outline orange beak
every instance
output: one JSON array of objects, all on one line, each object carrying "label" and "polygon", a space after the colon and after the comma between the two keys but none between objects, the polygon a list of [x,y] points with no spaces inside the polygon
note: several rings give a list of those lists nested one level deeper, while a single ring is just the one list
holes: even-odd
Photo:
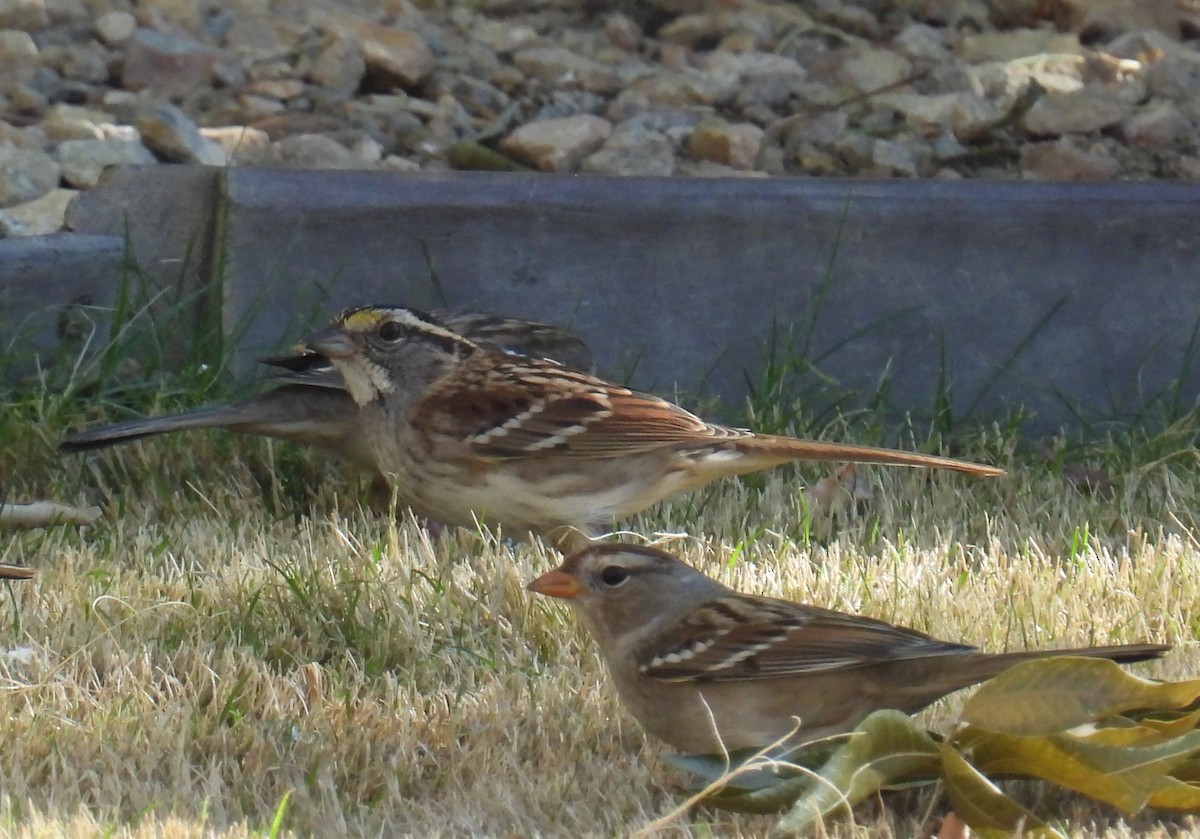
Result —
[{"label": "orange beak", "polygon": [[552,597],[569,599],[575,597],[582,591],[582,587],[575,577],[560,570],[553,570],[542,575],[527,585],[528,590]]}]

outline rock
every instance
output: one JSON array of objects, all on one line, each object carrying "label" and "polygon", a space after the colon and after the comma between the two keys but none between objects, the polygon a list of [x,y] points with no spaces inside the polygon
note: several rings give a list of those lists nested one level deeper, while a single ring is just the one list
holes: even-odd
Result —
[{"label": "rock", "polygon": [[10,145],[19,149],[26,149],[43,150],[49,143],[45,131],[39,126],[18,127],[0,119],[0,145]]},{"label": "rock", "polygon": [[703,121],[693,132],[688,144],[688,151],[694,159],[715,162],[737,170],[749,170],[754,168],[762,142],[764,131],[757,126],[747,123],[731,124],[715,118]]},{"label": "rock", "polygon": [[975,64],[995,61],[1006,62],[1022,58],[1052,53],[1082,55],[1083,49],[1076,34],[1064,34],[1044,29],[1017,29],[1013,30],[983,32],[962,37],[954,52],[964,60]]},{"label": "rock", "polygon": [[333,138],[319,134],[297,134],[286,137],[275,144],[274,149],[279,164],[287,167],[321,169],[352,169],[363,168],[363,160]]},{"label": "rock", "polygon": [[366,72],[366,57],[362,46],[359,40],[330,32],[324,45],[311,66],[308,75],[312,82],[342,94],[348,95],[357,91]]},{"label": "rock", "polygon": [[95,85],[107,82],[109,75],[108,62],[102,48],[94,43],[90,44],[72,44],[67,46],[58,63],[58,69],[63,78],[76,80]]},{"label": "rock", "polygon": [[863,133],[857,132],[848,132],[837,137],[829,144],[829,148],[842,163],[844,169],[852,170],[856,168],[863,168],[874,165],[874,140]]},{"label": "rock", "polygon": [[61,168],[62,179],[75,188],[89,188],[99,183],[105,168],[116,165],[145,165],[157,163],[152,153],[139,143],[112,139],[96,140],[71,140],[60,143],[55,150],[55,155]]},{"label": "rock", "polygon": [[141,142],[141,137],[137,129],[131,125],[121,125],[109,123],[100,123],[98,126],[101,135],[99,139],[107,139],[118,140],[122,142],[135,144]]},{"label": "rock", "polygon": [[[700,44],[713,42],[733,32],[746,33],[762,44],[768,42],[774,38],[774,24],[762,5],[757,8],[731,8],[681,15],[660,28],[657,37],[667,42],[695,47]],[[813,28],[810,19],[806,28]]]},{"label": "rock", "polygon": [[259,122],[254,127],[266,133],[272,141],[277,141],[287,136],[307,134],[319,134],[336,131],[346,127],[345,121],[329,115],[298,113],[278,113]]},{"label": "rock", "polygon": [[1047,92],[1056,93],[1076,91],[1084,87],[1083,76],[1087,61],[1081,56],[1062,54],[1040,55],[1036,61],[1017,59],[1007,62],[991,62],[967,67],[966,71],[972,88],[986,97],[999,99],[1012,98],[1027,88],[1030,83],[1035,82]]},{"label": "rock", "polygon": [[230,164],[249,165],[261,165],[273,160],[270,138],[266,132],[249,126],[223,126],[223,127],[200,128],[201,135],[220,146]]},{"label": "rock", "polygon": [[706,83],[713,92],[716,100],[727,101],[744,92],[747,85],[751,84],[756,80],[774,77],[790,79],[797,84],[803,82],[807,75],[805,70],[794,58],[759,52],[734,53],[716,51],[696,60],[696,67],[704,73]]},{"label": "rock", "polygon": [[519,50],[512,57],[513,64],[523,72],[547,84],[573,86],[595,92],[616,92],[621,86],[621,81],[611,68],[592,59],[562,47],[550,46],[537,46]]},{"label": "rock", "polygon": [[1176,161],[1174,169],[1177,177],[1189,180],[1200,180],[1200,156],[1192,155],[1183,155]]},{"label": "rock", "polygon": [[381,143],[369,136],[365,135],[357,139],[350,148],[350,152],[364,164],[368,167],[372,168],[381,162],[384,156],[384,149]]},{"label": "rock", "polygon": [[139,119],[136,126],[143,144],[164,160],[171,162],[219,166],[227,165],[228,159],[224,149],[219,144],[202,136],[197,126],[178,108],[172,105],[164,105]]},{"label": "rock", "polygon": [[735,177],[766,177],[765,173],[757,171],[736,169],[710,160],[689,161],[684,160],[679,162],[677,169],[677,174],[693,177],[720,177],[724,178]]},{"label": "rock", "polygon": [[792,150],[792,158],[801,172],[807,174],[817,176],[824,176],[840,174],[843,169],[833,154],[817,148],[809,142],[799,142]]},{"label": "rock", "polygon": [[414,88],[433,68],[436,62],[433,54],[422,38],[414,32],[407,29],[382,25],[356,18],[342,17],[332,21],[327,30],[335,35],[358,40],[361,44],[365,64],[368,74],[376,77],[374,82],[381,86],[399,86],[405,89]]},{"label": "rock", "polygon": [[839,75],[860,92],[871,92],[890,87],[910,77],[913,71],[912,63],[906,58],[898,53],[882,49],[865,49],[840,64]]},{"label": "rock", "polygon": [[132,14],[122,11],[107,11],[95,19],[94,29],[97,36],[103,43],[111,47],[115,47],[123,44],[131,38],[137,29],[137,22]]},{"label": "rock", "polygon": [[19,30],[34,31],[40,30],[49,25],[49,18],[44,0],[0,0],[0,28],[10,28]]},{"label": "rock", "polygon": [[237,15],[223,38],[224,47],[250,64],[257,64],[294,51],[298,48],[300,39],[314,34],[308,25],[300,25],[281,16],[247,13]]},{"label": "rock", "polygon": [[60,103],[51,106],[40,125],[50,140],[57,142],[74,139],[101,139],[104,135],[100,126],[110,121],[110,116],[103,111]]},{"label": "rock", "polygon": [[546,172],[558,172],[573,171],[583,159],[598,149],[611,134],[612,125],[608,120],[589,114],[537,121],[522,126],[507,136],[501,143],[501,149],[510,156]]},{"label": "rock", "polygon": [[920,173],[920,169],[914,149],[913,144],[884,139],[876,139],[872,149],[872,162],[875,166],[892,174],[910,177],[917,177]]},{"label": "rock", "polygon": [[1119,163],[1108,154],[1098,151],[1079,149],[1065,137],[1057,141],[1028,144],[1021,148],[1020,167],[1023,178],[1053,180],[1096,180],[1113,178],[1119,169]]},{"label": "rock", "polygon": [[40,53],[33,39],[27,32],[14,29],[1,29],[0,34],[0,67],[5,68],[0,78],[0,91],[31,81],[38,69]]},{"label": "rock", "polygon": [[605,112],[605,116],[615,124],[635,119],[646,127],[665,132],[674,127],[686,127],[690,130],[706,116],[712,113],[712,109],[704,106],[676,106],[652,101],[644,94],[638,91],[626,90],[612,100]]},{"label": "rock", "polygon": [[1162,56],[1148,65],[1143,77],[1151,94],[1160,98],[1175,102],[1184,114],[1193,121],[1200,121],[1200,52],[1189,50],[1175,50]]},{"label": "rock", "polygon": [[582,164],[581,171],[590,173],[629,176],[670,176],[674,170],[674,145],[668,137],[661,132],[645,127],[634,120],[616,126],[611,134],[598,151],[590,155]]},{"label": "rock", "polygon": [[1196,129],[1189,119],[1172,102],[1160,102],[1147,106],[1123,120],[1120,126],[1120,133],[1126,143],[1132,146],[1155,149],[1167,149],[1183,139],[1191,136]]},{"label": "rock", "polygon": [[911,23],[903,28],[893,39],[892,44],[906,56],[913,59],[923,59],[933,62],[944,62],[951,55],[941,30],[921,23]]},{"label": "rock", "polygon": [[305,83],[299,79],[291,78],[272,78],[253,82],[244,88],[247,94],[272,98],[285,102],[303,94],[306,88]]},{"label": "rock", "polygon": [[86,6],[84,0],[44,0],[47,15],[51,26],[61,26],[67,24],[74,24],[87,22],[92,16],[92,12]]},{"label": "rock", "polygon": [[1180,38],[1180,4],[1175,0],[1053,0],[1054,15],[1058,28],[1076,32],[1085,42],[1107,41],[1122,33],[1144,29],[1156,29],[1174,39]]},{"label": "rock", "polygon": [[140,28],[133,36],[126,50],[122,72],[122,86],[127,90],[140,90],[148,87],[170,97],[181,97],[196,89],[210,84],[220,52],[214,49],[184,36],[164,33]]},{"label": "rock", "polygon": [[55,188],[36,199],[0,210],[0,238],[19,236],[40,236],[56,232],[63,227],[66,212],[70,203],[79,192],[75,190]]},{"label": "rock", "polygon": [[471,22],[471,34],[474,39],[498,53],[508,54],[524,47],[532,45],[540,40],[537,30],[525,24],[514,24],[507,21],[477,18]]},{"label": "rock", "polygon": [[989,20],[991,3],[984,0],[921,0],[917,4],[922,20],[929,23],[940,24],[951,30],[969,27],[978,30]]},{"label": "rock", "polygon": [[4,92],[8,100],[19,113],[36,114],[44,112],[48,106],[49,100],[45,94],[26,84],[17,83]]},{"label": "rock", "polygon": [[1116,89],[1110,86],[1090,85],[1073,92],[1049,94],[1039,99],[1022,118],[1021,125],[1027,133],[1034,136],[1052,136],[1074,133],[1088,133],[1117,124],[1127,117],[1132,111],[1132,106],[1123,102]]},{"label": "rock", "polygon": [[631,18],[620,12],[610,13],[605,19],[604,24],[605,35],[611,44],[619,49],[632,52],[637,50],[642,41],[643,35],[642,30]]},{"label": "rock", "polygon": [[810,117],[794,117],[772,128],[773,133],[782,133],[785,149],[792,149],[802,143],[807,143],[820,147],[831,147],[838,139],[848,135],[849,115],[842,109],[816,113]]},{"label": "rock", "polygon": [[51,156],[38,149],[22,149],[6,143],[0,145],[0,207],[6,207],[27,202],[40,197],[58,185],[61,172],[60,167]]},{"label": "rock", "polygon": [[648,103],[673,106],[712,105],[716,102],[720,93],[714,81],[698,71],[689,68],[684,70],[659,69],[636,79],[617,95],[612,107],[619,108],[622,98],[635,97]]}]

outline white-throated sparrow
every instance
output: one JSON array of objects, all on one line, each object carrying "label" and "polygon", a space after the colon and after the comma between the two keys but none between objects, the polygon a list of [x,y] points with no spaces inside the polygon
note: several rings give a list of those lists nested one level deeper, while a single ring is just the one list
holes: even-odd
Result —
[{"label": "white-throated sparrow", "polygon": [[362,413],[361,428],[382,471],[393,477],[398,496],[420,514],[449,523],[470,525],[476,520],[500,525],[509,536],[540,534],[572,546],[613,522],[670,496],[727,476],[741,474],[796,460],[852,461],[948,469],[979,475],[1000,476],[1004,470],[948,458],[885,449],[765,435],[708,423],[669,401],[625,388],[545,359],[505,354],[466,338],[430,314],[403,307],[372,306],[343,311],[332,326],[305,339],[304,345],[333,362]]},{"label": "white-throated sparrow", "polygon": [[952,691],[983,681],[1022,661],[1057,655],[1100,657],[1126,663],[1156,658],[1170,647],[1150,644],[991,654],[877,620],[782,600],[738,593],[658,549],[630,545],[595,545],[567,557],[561,566],[529,583],[531,591],[568,600],[599,646],[622,701],[649,732],[684,752],[708,754],[771,745],[800,727],[789,746],[849,731],[876,709],[893,709],[912,714]]},{"label": "white-throated sparrow", "polygon": [[[317,353],[306,352],[297,355],[266,359],[262,362],[276,369],[274,388],[239,401],[212,405],[173,414],[138,419],[82,431],[68,436],[58,448],[69,453],[100,448],[169,432],[205,428],[216,428],[309,444],[334,453],[370,472],[377,472],[372,450],[360,426],[360,413],[330,361]],[[438,316],[447,327],[497,351],[546,355],[566,365],[588,370],[592,365],[591,351],[579,338],[566,330],[541,323],[478,312],[440,312]]]}]

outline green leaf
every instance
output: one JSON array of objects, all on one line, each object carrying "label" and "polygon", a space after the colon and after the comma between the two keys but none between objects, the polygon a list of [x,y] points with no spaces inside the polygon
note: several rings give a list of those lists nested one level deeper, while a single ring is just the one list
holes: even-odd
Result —
[{"label": "green leaf", "polygon": [[1006,839],[1017,833],[1034,836],[1052,837],[1063,839],[1063,835],[1046,824],[1025,808],[1004,794],[994,783],[968,762],[952,744],[942,743],[940,750],[944,782],[947,795],[956,813],[973,831],[986,839]]},{"label": "green leaf", "polygon": [[1186,714],[1178,715],[1168,719],[1144,718],[1135,720],[1124,717],[1118,717],[1109,721],[1107,725],[1089,733],[1078,735],[1090,742],[1116,746],[1145,746],[1165,742],[1195,730],[1200,720],[1200,710]]},{"label": "green leaf", "polygon": [[989,776],[1021,776],[1041,779],[1105,802],[1128,813],[1137,813],[1155,796],[1182,798],[1178,780],[1170,775],[1173,770],[1187,763],[1200,749],[1200,732],[1192,732],[1164,743],[1138,747],[1105,745],[1067,734],[1038,737],[1022,737],[967,727],[959,732],[955,742],[968,753],[972,763]]},{"label": "green leaf", "polygon": [[1188,706],[1200,696],[1200,680],[1181,682],[1157,683],[1131,675],[1109,660],[1063,656],[1025,662],[1009,669],[985,683],[963,708],[962,719],[976,727],[996,732],[1026,736],[1049,735],[1132,710],[1178,708]]},{"label": "green leaf", "polygon": [[1147,806],[1156,808],[1192,812],[1200,811],[1200,787],[1171,776],[1158,790],[1149,797]]},{"label": "green leaf", "polygon": [[891,709],[872,713],[855,729],[850,738],[819,771],[789,812],[776,824],[770,835],[777,838],[805,834],[831,814],[844,808],[848,809],[885,786],[899,783],[936,778],[939,770],[939,745],[928,732],[906,714]]}]

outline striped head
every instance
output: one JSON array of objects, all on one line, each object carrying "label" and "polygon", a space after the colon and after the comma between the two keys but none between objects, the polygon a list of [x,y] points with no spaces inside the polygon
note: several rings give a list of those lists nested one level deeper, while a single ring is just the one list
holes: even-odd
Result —
[{"label": "striped head", "polygon": [[358,307],[342,311],[329,327],[311,335],[301,343],[308,349],[326,356],[335,364],[356,404],[364,406],[395,392],[397,388],[410,389],[422,387],[458,361],[477,351],[479,346],[443,325],[437,318],[414,308],[378,305]]}]

